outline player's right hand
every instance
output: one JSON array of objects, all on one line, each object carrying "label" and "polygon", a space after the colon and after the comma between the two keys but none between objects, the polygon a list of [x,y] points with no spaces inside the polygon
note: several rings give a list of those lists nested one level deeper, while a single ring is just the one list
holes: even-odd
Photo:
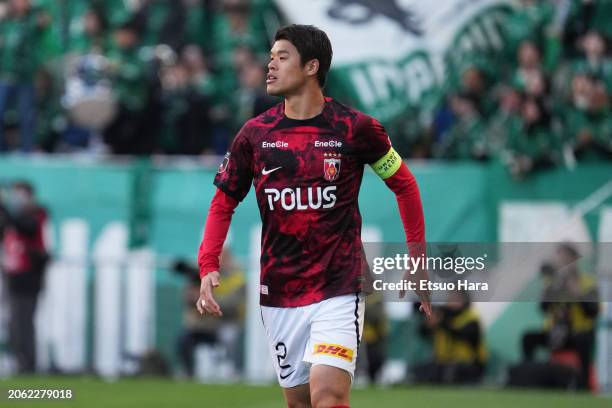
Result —
[{"label": "player's right hand", "polygon": [[219,280],[220,276],[218,271],[209,273],[201,279],[200,295],[196,305],[198,311],[202,314],[208,314],[212,316],[222,316],[223,314],[220,307],[213,297],[213,289],[219,286]]}]

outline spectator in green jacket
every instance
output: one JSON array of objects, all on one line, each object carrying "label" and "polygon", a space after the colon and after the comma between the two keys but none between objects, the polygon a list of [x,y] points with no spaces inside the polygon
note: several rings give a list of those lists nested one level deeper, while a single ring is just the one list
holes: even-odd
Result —
[{"label": "spectator in green jacket", "polygon": [[457,159],[461,160],[472,159],[482,160],[488,158],[488,145],[484,128],[484,123],[477,107],[478,102],[473,95],[465,94],[459,94],[451,97],[450,102],[450,106],[455,118],[455,122],[434,148],[434,152],[435,156],[448,159]]},{"label": "spectator in green jacket", "polygon": [[[66,129],[67,121],[66,115],[60,102],[61,88],[55,79],[48,70],[42,69],[36,77],[35,84],[37,108],[36,133],[35,143],[38,149],[44,152],[50,152],[57,151],[61,143],[61,138],[63,133]],[[61,151],[66,151],[61,145]]]},{"label": "spectator in green jacket", "polygon": [[101,7],[91,7],[84,10],[74,23],[70,25],[68,45],[68,51],[81,55],[90,53],[103,54],[109,49],[109,41],[108,32],[109,24],[105,13]]},{"label": "spectator in green jacket", "polygon": [[572,107],[564,114],[565,122],[566,140],[572,148],[576,157],[583,160],[593,158],[612,158],[612,113],[609,102],[609,96],[602,82],[596,80],[592,77],[579,72],[572,80]]},{"label": "spectator in green jacket", "polygon": [[119,109],[117,117],[113,123],[105,130],[104,140],[115,154],[144,154],[153,152],[154,140],[153,135],[144,130],[147,126],[147,105],[149,101],[150,81],[146,65],[139,52],[140,48],[140,34],[137,24],[131,21],[117,28],[114,33],[114,44],[108,55],[112,78],[112,86],[119,104]]},{"label": "spectator in green jacket", "polygon": [[30,152],[34,145],[36,107],[34,84],[34,79],[40,65],[39,55],[37,54],[38,44],[42,35],[49,24],[49,18],[47,14],[33,8],[29,0],[10,0],[8,14],[0,23],[0,153],[8,148],[4,132],[4,116],[7,110],[9,98],[14,94],[17,101],[17,109],[19,114],[21,151]]},{"label": "spectator in green jacket", "polygon": [[215,65],[217,69],[217,79],[225,92],[230,93],[236,90],[238,86],[238,74],[241,68],[235,61],[236,54],[241,52],[240,49],[247,49],[256,55],[267,54],[269,50],[269,46],[265,32],[259,31],[255,24],[257,20],[252,11],[252,4],[244,0],[222,0],[220,12],[216,13],[212,21],[213,37],[212,41],[215,58]]},{"label": "spectator in green jacket", "polygon": [[243,123],[252,118],[266,111],[281,101],[278,98],[268,95],[265,88],[267,71],[267,66],[257,59],[252,59],[243,66],[240,73],[240,88],[238,91],[237,99],[239,103],[239,108],[237,114]]},{"label": "spectator in green jacket", "polygon": [[471,96],[473,100],[477,103],[477,109],[482,116],[486,118],[492,114],[494,110],[494,104],[489,93],[490,88],[487,77],[484,70],[475,65],[470,65],[462,72],[461,79],[461,92],[464,92]]},{"label": "spectator in green jacket", "polygon": [[[186,2],[183,0],[144,0],[140,2],[139,8],[134,17],[142,29],[142,46],[155,46],[159,44],[165,44],[176,50],[180,49],[185,43],[187,36],[186,32],[189,28],[187,24],[188,19]],[[204,20],[199,23],[204,25]]]},{"label": "spectator in green jacket", "polygon": [[211,81],[205,59],[198,45],[190,45],[184,48],[177,63],[171,66],[164,67],[161,71],[162,85],[161,93],[162,111],[161,147],[165,153],[187,155],[197,155],[211,151],[212,145],[211,137],[213,125],[211,121],[211,103],[214,92],[214,85]]},{"label": "spectator in green jacket", "polygon": [[520,45],[517,55],[517,66],[513,75],[512,82],[513,86],[523,91],[527,88],[529,83],[537,79],[534,78],[544,76],[541,53],[536,44],[532,41],[523,41]]},{"label": "spectator in green jacket", "polygon": [[[612,3],[608,0],[571,0],[571,5],[568,19],[565,30],[564,43],[570,45],[576,43],[579,38],[583,36],[590,30],[595,30],[612,38],[612,26],[609,21],[612,21]],[[575,48],[567,47],[568,55],[571,55]]]},{"label": "spectator in green jacket", "polygon": [[583,73],[588,75],[604,84],[608,92],[612,91],[612,60],[606,54],[606,42],[602,35],[596,31],[589,31],[580,42],[583,56],[574,62],[572,71],[575,73]]},{"label": "spectator in green jacket", "polygon": [[509,132],[512,124],[519,117],[521,109],[523,96],[516,88],[510,87],[505,87],[500,89],[496,105],[499,106],[488,122],[487,127],[485,131],[489,138],[489,149],[491,156],[497,156],[501,154],[510,137]]},{"label": "spectator in green jacket", "polygon": [[531,97],[526,97],[522,104],[520,116],[515,118],[511,124],[507,148],[509,155],[509,164],[512,175],[518,178],[523,178],[535,170],[553,165],[559,161],[560,151],[560,143],[552,129],[550,113],[542,100]]}]

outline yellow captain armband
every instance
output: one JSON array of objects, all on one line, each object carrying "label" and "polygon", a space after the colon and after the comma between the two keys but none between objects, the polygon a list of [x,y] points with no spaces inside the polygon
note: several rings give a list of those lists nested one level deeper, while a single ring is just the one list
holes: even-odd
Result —
[{"label": "yellow captain armband", "polygon": [[399,154],[391,147],[389,151],[385,155],[375,162],[370,165],[376,174],[384,180],[392,176],[397,172],[401,165],[402,160]]}]

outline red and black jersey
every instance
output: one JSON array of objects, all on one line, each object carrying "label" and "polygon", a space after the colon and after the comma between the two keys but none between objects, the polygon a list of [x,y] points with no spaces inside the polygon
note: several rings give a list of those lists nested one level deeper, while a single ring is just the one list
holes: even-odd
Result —
[{"label": "red and black jersey", "polygon": [[362,269],[365,263],[361,237],[361,217],[358,206],[358,195],[365,164],[376,162],[392,148],[383,126],[371,117],[345,106],[327,97],[322,114],[306,120],[290,119],[284,115],[284,102],[246,123],[235,138],[213,182],[218,188],[238,201],[242,201],[253,183],[263,224],[262,236],[260,301],[262,305],[277,307],[294,307],[307,305],[332,297],[361,291]]}]

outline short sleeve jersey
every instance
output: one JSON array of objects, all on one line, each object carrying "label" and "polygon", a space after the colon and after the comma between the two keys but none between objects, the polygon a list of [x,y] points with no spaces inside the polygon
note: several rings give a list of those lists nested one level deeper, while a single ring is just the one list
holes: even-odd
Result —
[{"label": "short sleeve jersey", "polygon": [[316,117],[304,120],[289,119],[284,113],[284,103],[280,103],[266,112],[248,121],[236,136],[213,182],[221,190],[239,201],[243,201],[253,183],[262,221],[260,292],[260,303],[265,306],[280,307],[296,307],[315,303],[328,298],[361,291],[363,271],[367,267],[361,240],[361,217],[358,206],[358,195],[365,164],[372,164],[389,152],[391,145],[384,128],[373,118],[350,108],[330,98],[326,98],[323,111]]}]

